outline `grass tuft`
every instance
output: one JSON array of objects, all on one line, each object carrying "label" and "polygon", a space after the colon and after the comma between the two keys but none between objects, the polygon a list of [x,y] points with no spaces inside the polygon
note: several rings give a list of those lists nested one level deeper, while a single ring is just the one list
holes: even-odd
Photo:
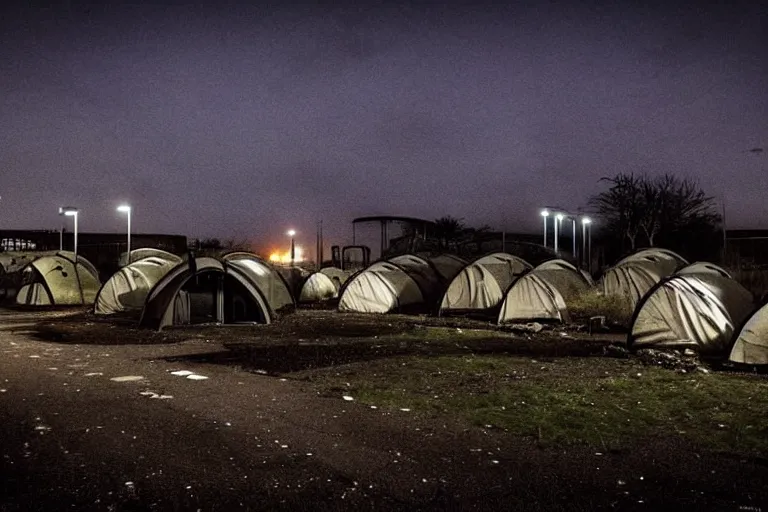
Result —
[{"label": "grass tuft", "polygon": [[596,290],[590,290],[577,296],[568,302],[568,310],[571,316],[574,320],[578,319],[583,320],[595,316],[605,316],[608,323],[627,328],[630,326],[633,313],[633,309],[631,303],[623,297],[615,296],[606,296]]}]

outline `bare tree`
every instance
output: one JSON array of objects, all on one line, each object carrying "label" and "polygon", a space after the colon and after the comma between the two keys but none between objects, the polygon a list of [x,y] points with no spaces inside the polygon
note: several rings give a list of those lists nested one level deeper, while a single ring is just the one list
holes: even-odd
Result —
[{"label": "bare tree", "polygon": [[648,246],[653,246],[660,242],[673,246],[682,244],[684,240],[706,231],[711,231],[720,221],[719,215],[714,212],[714,199],[703,192],[696,181],[689,179],[682,179],[670,174],[657,177],[639,176],[632,174],[619,174],[615,177],[600,179],[611,184],[609,189],[598,194],[590,199],[590,205],[602,220],[604,227],[628,242],[631,250],[635,250],[642,241],[641,234]]},{"label": "bare tree", "polygon": [[665,214],[670,207],[670,198],[677,181],[675,177],[668,174],[662,176],[654,179],[644,177],[640,179],[640,185],[642,192],[642,199],[644,211],[639,220],[639,225],[646,237],[649,246],[654,246],[656,236],[662,228],[664,223],[667,219]]},{"label": "bare tree", "polygon": [[632,251],[636,248],[638,234],[640,229],[645,208],[645,203],[643,195],[643,179],[632,174],[621,173],[613,177],[605,177],[600,179],[601,182],[607,182],[611,184],[608,190],[600,193],[590,199],[589,205],[602,220],[604,226],[628,241]]}]

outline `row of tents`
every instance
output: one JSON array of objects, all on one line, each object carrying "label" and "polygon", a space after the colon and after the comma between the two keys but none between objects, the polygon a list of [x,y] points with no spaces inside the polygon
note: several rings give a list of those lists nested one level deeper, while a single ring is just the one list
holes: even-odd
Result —
[{"label": "row of tents", "polygon": [[755,310],[753,297],[723,269],[710,263],[690,263],[675,253],[661,249],[645,249],[623,259],[605,272],[597,284],[591,277],[564,260],[553,259],[535,267],[515,255],[497,252],[469,262],[452,255],[409,254],[378,261],[353,275],[331,267],[307,275],[285,274],[252,253],[238,252],[216,257],[181,257],[155,249],[139,249],[124,257],[121,269],[101,285],[96,269],[85,259],[67,251],[44,255],[27,263],[21,270],[23,277],[15,302],[30,305],[94,305],[95,313],[104,315],[128,311],[141,312],[140,325],[157,329],[176,324],[208,323],[272,322],[280,312],[299,303],[338,298],[338,310],[365,313],[422,313],[444,315],[460,314],[494,318],[499,324],[535,321],[569,322],[569,306],[587,291],[626,301],[634,311],[628,342],[632,347],[692,347],[705,354],[717,355],[729,352],[731,361],[750,364],[768,364],[768,304]]},{"label": "row of tents", "polygon": [[[95,314],[105,315],[129,311],[142,311],[142,324],[159,328],[175,323],[199,323],[208,320],[223,323],[246,321],[268,323],[282,310],[299,302],[315,302],[336,297],[349,272],[334,268],[327,268],[306,275],[288,272],[284,274],[254,254],[243,252],[236,252],[213,258],[180,257],[158,249],[138,249],[121,257],[121,268],[102,284],[95,267],[83,257],[64,251],[40,255],[16,270],[21,276],[15,300],[17,304],[31,306],[58,306],[93,305]],[[0,268],[5,268],[1,259]]]},{"label": "row of tents", "polygon": [[469,262],[448,254],[435,257],[423,255],[404,255],[377,262],[353,276],[342,289],[339,300],[339,310],[369,313],[406,312],[471,315],[481,317],[494,317],[500,323],[536,320],[569,321],[567,302],[594,286],[591,277],[564,260],[551,260],[535,267],[519,257],[505,253],[494,253]]},{"label": "row of tents", "polygon": [[717,356],[729,354],[730,361],[749,364],[768,364],[768,303],[756,309],[753,295],[730,276],[726,270],[707,262],[690,263],[676,253],[662,249],[646,249],[626,257],[605,272],[598,283],[569,263],[555,258],[535,267],[513,255],[498,252],[467,263],[454,257],[400,256],[377,262],[350,278],[340,293],[339,310],[368,313],[405,312],[435,312],[440,315],[469,314],[495,318],[499,324],[533,321],[568,322],[570,305],[586,292],[598,293],[626,304],[633,311],[628,343],[633,348],[693,348],[705,355]]}]

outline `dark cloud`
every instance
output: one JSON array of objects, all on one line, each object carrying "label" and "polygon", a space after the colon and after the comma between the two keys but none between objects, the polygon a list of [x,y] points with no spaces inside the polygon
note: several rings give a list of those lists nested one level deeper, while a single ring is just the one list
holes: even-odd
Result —
[{"label": "dark cloud", "polygon": [[282,242],[288,225],[313,236],[316,219],[325,219],[326,241],[348,242],[352,217],[383,212],[435,218],[448,213],[473,223],[522,230],[538,229],[537,208],[556,203],[575,210],[598,188],[598,178],[622,171],[677,173],[697,178],[708,191],[727,201],[730,225],[757,226],[768,223],[768,209],[762,195],[768,184],[764,155],[749,149],[763,147],[768,136],[768,83],[760,9],[749,5],[719,9],[677,5],[612,7],[533,2],[504,7],[497,3],[408,4],[286,6],[232,2],[191,6],[175,3],[135,6],[114,3],[99,8],[75,2],[70,10],[14,10],[3,21],[0,43],[9,57],[0,61],[0,189],[3,226],[39,228],[57,225],[56,208],[62,203],[83,205],[83,230],[122,230],[123,218],[111,214],[120,200],[135,204],[137,230],[252,239],[266,245]]}]

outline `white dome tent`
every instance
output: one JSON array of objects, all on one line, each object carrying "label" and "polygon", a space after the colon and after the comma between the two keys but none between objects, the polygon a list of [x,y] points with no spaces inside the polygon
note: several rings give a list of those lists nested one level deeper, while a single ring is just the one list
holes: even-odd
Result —
[{"label": "white dome tent", "polygon": [[481,257],[467,264],[451,281],[442,299],[440,306],[440,314],[448,314],[454,312],[460,313],[472,311],[484,311],[491,310],[499,306],[504,297],[504,293],[513,281],[532,268],[529,263],[516,256],[505,253],[493,253]]},{"label": "white dome tent", "polygon": [[284,277],[271,265],[253,253],[239,251],[226,254],[221,257],[222,261],[240,268],[257,285],[274,313],[288,307],[296,306],[289,286]]},{"label": "white dome tent", "polygon": [[737,332],[729,356],[730,361],[736,363],[750,365],[768,365],[768,301],[749,316]]},{"label": "white dome tent", "polygon": [[[130,263],[136,262],[145,258],[152,257],[163,259],[172,263],[177,264],[181,262],[182,258],[176,255],[160,249],[152,248],[138,248],[130,251]],[[120,254],[118,266],[121,267],[128,265],[129,261],[129,256],[127,252],[124,252]]]},{"label": "white dome tent", "polygon": [[665,276],[659,270],[654,264],[645,262],[631,262],[612,267],[605,272],[600,280],[600,286],[603,294],[608,297],[621,297],[627,300],[633,309],[644,295]]},{"label": "white dome tent", "polygon": [[647,248],[627,256],[605,271],[600,281],[600,286],[604,295],[609,297],[613,296],[625,298],[634,310],[642,297],[663,278],[672,274],[689,264],[686,260],[672,251],[660,248]]},{"label": "white dome tent", "polygon": [[641,262],[652,263],[665,276],[674,273],[682,267],[688,265],[688,261],[678,254],[670,250],[656,247],[652,247],[639,250],[625,257],[615,264],[616,266],[631,263]]},{"label": "white dome tent", "polygon": [[712,274],[727,278],[732,278],[731,274],[721,267],[712,263],[706,262],[694,262],[682,268],[674,273],[677,275],[700,274]]},{"label": "white dome tent", "polygon": [[94,313],[98,315],[106,315],[126,311],[141,310],[149,292],[158,281],[181,261],[176,262],[156,256],[151,256],[133,262],[121,268],[103,284],[96,297],[94,308]]},{"label": "white dome tent", "polygon": [[22,271],[22,285],[16,296],[16,303],[22,305],[46,306],[77,305],[84,305],[93,303],[100,286],[97,270],[90,262],[81,256],[77,256],[77,264],[74,253],[66,251],[60,251],[52,255],[41,256],[30,262]]},{"label": "white dome tent", "polygon": [[338,297],[338,291],[331,278],[321,272],[315,272],[308,276],[301,288],[297,302],[304,303],[318,302],[326,300],[330,300]]},{"label": "white dome tent", "polygon": [[341,290],[338,311],[369,313],[379,313],[417,311],[423,312],[432,310],[433,306],[444,290],[448,280],[453,278],[464,264],[459,258],[437,258],[440,269],[428,259],[415,255],[407,254],[376,262],[349,278]]},{"label": "white dome tent", "polygon": [[555,259],[543,263],[528,272],[513,282],[506,292],[498,317],[498,324],[539,320],[546,320],[560,322],[570,322],[567,306],[568,302],[574,299],[591,288],[591,281],[573,265],[561,259]]},{"label": "white dome tent", "polygon": [[706,355],[719,355],[726,352],[734,335],[735,326],[740,324],[753,309],[753,299],[751,293],[734,280],[710,271],[696,274],[686,273],[673,275],[663,279],[642,298],[634,314],[628,339],[628,345],[633,348],[693,348]]},{"label": "white dome tent", "polygon": [[338,298],[340,289],[350,276],[350,273],[335,267],[326,267],[308,276],[302,285],[298,295],[298,302],[307,303],[318,302]]},{"label": "white dome tent", "polygon": [[564,297],[555,287],[545,279],[533,272],[529,272],[516,280],[509,288],[504,297],[498,317],[498,324],[537,321],[545,321],[568,322],[570,319]]}]

